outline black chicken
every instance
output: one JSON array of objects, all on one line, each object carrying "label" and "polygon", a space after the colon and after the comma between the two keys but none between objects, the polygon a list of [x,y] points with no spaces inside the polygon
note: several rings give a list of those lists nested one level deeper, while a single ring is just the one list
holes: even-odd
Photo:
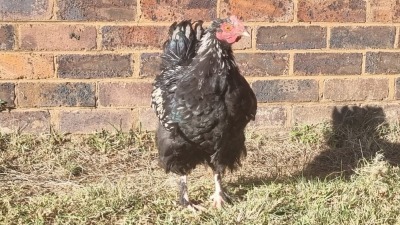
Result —
[{"label": "black chicken", "polygon": [[203,22],[197,22],[193,24],[189,21],[183,21],[178,24],[174,23],[171,27],[169,40],[165,42],[161,74],[156,77],[152,94],[152,106],[155,110],[160,123],[157,133],[157,142],[161,164],[166,170],[181,175],[180,184],[180,204],[195,210],[201,209],[190,202],[187,189],[186,175],[199,164],[205,163],[211,167],[214,173],[215,185],[215,192],[212,196],[215,207],[220,207],[230,200],[221,186],[221,177],[227,168],[232,170],[239,166],[241,157],[246,155],[244,130],[249,120],[254,120],[257,106],[256,98],[248,83],[240,74],[234,59],[231,45],[240,39],[242,35],[249,35],[242,24],[234,15],[226,19],[218,19],[212,22],[211,26],[204,31],[201,26]]}]

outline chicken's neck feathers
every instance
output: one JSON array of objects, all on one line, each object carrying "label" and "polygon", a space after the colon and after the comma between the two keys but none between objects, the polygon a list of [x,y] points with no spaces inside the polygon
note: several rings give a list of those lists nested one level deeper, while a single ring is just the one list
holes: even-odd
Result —
[{"label": "chicken's neck feathers", "polygon": [[198,55],[205,55],[209,54],[209,52],[216,49],[217,48],[221,49],[219,46],[219,44],[215,37],[215,35],[210,32],[206,32],[204,36],[202,37],[198,51]]},{"label": "chicken's neck feathers", "polygon": [[202,38],[200,42],[196,57],[198,61],[198,66],[206,66],[202,64],[207,63],[213,61],[218,61],[219,63],[213,65],[219,68],[212,68],[220,71],[233,69],[230,67],[236,67],[236,66],[232,52],[231,46],[229,44],[221,43],[216,37],[214,32],[207,31]]}]

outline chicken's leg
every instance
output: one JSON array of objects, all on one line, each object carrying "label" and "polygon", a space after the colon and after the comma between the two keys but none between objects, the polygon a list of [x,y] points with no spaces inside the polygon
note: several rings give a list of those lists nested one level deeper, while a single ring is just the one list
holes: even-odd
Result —
[{"label": "chicken's leg", "polygon": [[214,194],[210,197],[213,201],[213,206],[217,208],[222,208],[225,203],[232,204],[232,202],[230,198],[224,191],[221,184],[222,180],[221,174],[217,172],[214,172],[215,190]]},{"label": "chicken's leg", "polygon": [[186,207],[191,210],[196,212],[206,210],[202,206],[193,204],[189,199],[189,197],[187,185],[187,177],[188,176],[184,175],[180,177],[179,185],[180,193],[179,197],[179,201],[182,206]]}]

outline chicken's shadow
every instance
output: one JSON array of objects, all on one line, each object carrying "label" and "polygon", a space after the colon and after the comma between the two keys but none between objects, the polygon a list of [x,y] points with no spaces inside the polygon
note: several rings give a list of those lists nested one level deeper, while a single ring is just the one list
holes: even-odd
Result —
[{"label": "chicken's shadow", "polygon": [[[333,179],[340,176],[346,179],[352,175],[362,159],[370,160],[374,158],[378,152],[383,154],[386,161],[393,165],[400,165],[400,144],[396,143],[392,143],[383,138],[386,132],[390,132],[390,125],[387,121],[383,108],[367,106],[363,107],[355,106],[345,106],[343,107],[334,107],[331,118],[332,130],[324,135],[324,140],[326,144],[326,148],[305,165],[304,169],[292,176],[280,179],[278,182],[289,182],[293,180],[301,178],[310,179]],[[238,191],[233,195],[239,199],[244,197],[246,193],[254,187],[276,182],[276,177],[243,177],[234,183],[229,184],[233,187],[240,187]]]},{"label": "chicken's shadow", "polygon": [[325,134],[325,143],[327,143],[327,148],[312,160],[305,168],[302,172],[302,176],[309,178],[334,178],[338,176],[343,176],[347,178],[352,175],[362,159],[370,160],[375,157],[378,152],[382,153],[387,161],[393,165],[400,165],[400,145],[390,142],[382,137],[386,134],[385,133],[390,132],[390,125],[387,120],[383,108],[379,107],[366,106],[362,107],[356,106],[345,106],[343,107],[335,107],[332,112],[332,131]]}]

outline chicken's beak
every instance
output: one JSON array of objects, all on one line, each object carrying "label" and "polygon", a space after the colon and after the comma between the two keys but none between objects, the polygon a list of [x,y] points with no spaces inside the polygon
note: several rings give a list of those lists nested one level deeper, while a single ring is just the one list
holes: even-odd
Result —
[{"label": "chicken's beak", "polygon": [[244,30],[241,34],[241,36],[250,37],[250,36],[249,32],[245,30],[245,32]]}]

